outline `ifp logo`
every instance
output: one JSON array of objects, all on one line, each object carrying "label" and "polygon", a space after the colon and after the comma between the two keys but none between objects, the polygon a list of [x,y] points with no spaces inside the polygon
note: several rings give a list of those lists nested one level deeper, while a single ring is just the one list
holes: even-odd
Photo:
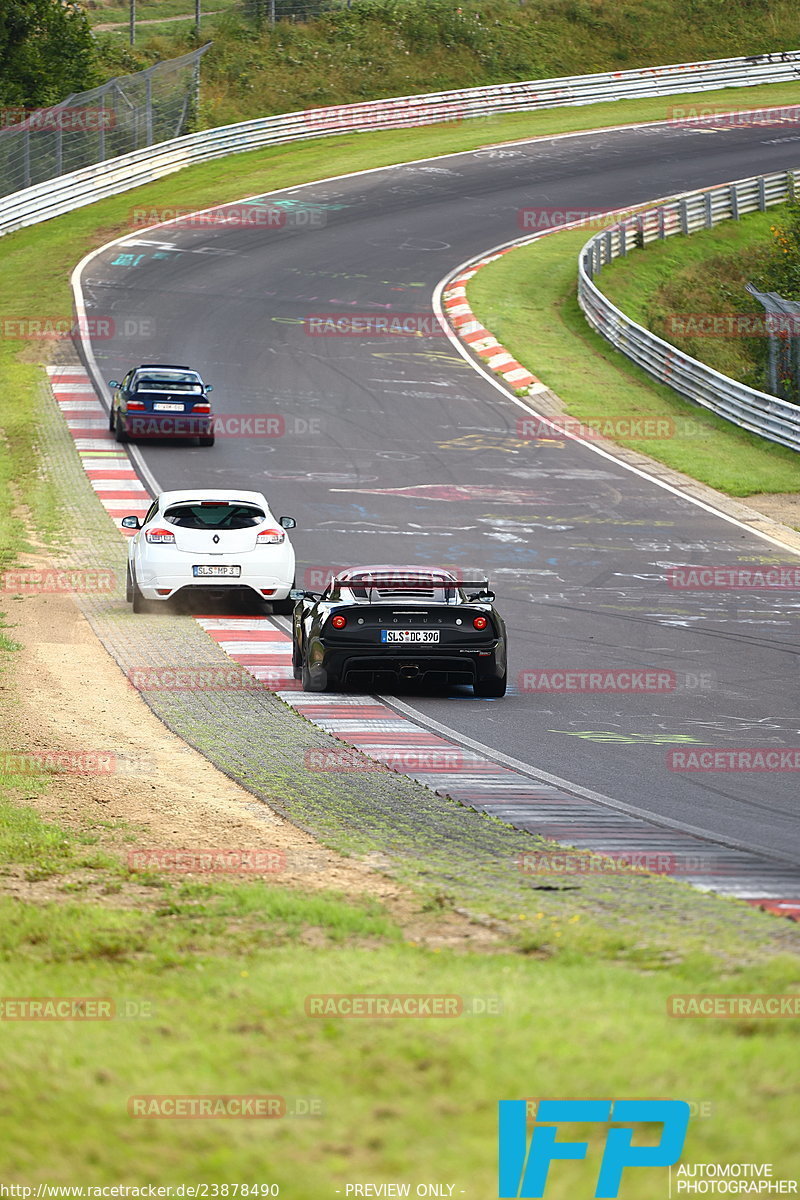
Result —
[{"label": "ifp logo", "polygon": [[[557,1141],[558,1126],[565,1123],[600,1122],[613,1124],[607,1133],[594,1196],[606,1200],[618,1195],[625,1167],[667,1167],[677,1162],[683,1149],[691,1108],[684,1100],[543,1100],[538,1103],[535,1123],[529,1145],[527,1135],[527,1104],[525,1100],[499,1101],[499,1196],[501,1200],[539,1198],[544,1196],[551,1163],[558,1160],[581,1160],[587,1157],[588,1143],[584,1141]],[[662,1126],[660,1140],[654,1145],[633,1145],[634,1123],[656,1123]]]}]

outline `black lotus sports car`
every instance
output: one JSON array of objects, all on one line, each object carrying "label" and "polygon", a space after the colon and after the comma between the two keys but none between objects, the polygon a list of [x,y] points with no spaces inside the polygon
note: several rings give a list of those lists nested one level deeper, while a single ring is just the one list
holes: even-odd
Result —
[{"label": "black lotus sports car", "polygon": [[374,566],[344,569],[333,576],[323,592],[293,591],[293,670],[306,692],[320,692],[345,687],[390,688],[400,683],[415,685],[471,684],[477,697],[501,697],[506,691],[506,632],[504,622],[493,606],[494,597],[486,579],[462,580],[449,570],[403,566]]}]

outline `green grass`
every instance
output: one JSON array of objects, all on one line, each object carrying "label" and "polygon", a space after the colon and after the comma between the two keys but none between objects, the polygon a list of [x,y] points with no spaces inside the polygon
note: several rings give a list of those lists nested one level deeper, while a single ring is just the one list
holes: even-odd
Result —
[{"label": "green grass", "polygon": [[[468,0],[456,6],[448,0],[354,0],[350,9],[340,3],[309,22],[279,21],[276,27],[257,29],[232,14],[208,18],[203,27],[203,41],[211,34],[215,43],[203,62],[203,119],[212,125],[270,113],[391,96],[474,86],[794,49],[800,42],[800,10],[788,0],[727,4],[722,20],[719,0],[589,0]],[[172,25],[140,26],[134,54],[126,47],[124,31],[99,35],[103,69],[108,76],[187,52],[196,44],[191,21]],[[168,0],[160,8],[164,15],[192,11],[194,5]],[[141,17],[153,13],[152,4],[139,4]],[[203,0],[209,12],[223,6],[212,0]]]},{"label": "green grass", "polygon": [[[646,454],[732,496],[800,491],[800,461],[793,451],[763,441],[694,406],[667,387],[657,384],[589,329],[576,300],[577,255],[587,239],[586,229],[549,235],[486,266],[469,282],[468,297],[475,314],[509,351],[559,395],[570,415],[587,424],[652,418],[670,421],[671,436],[656,438],[612,437],[620,444]],[[649,247],[639,261],[645,263]]]},{"label": "green grass", "polygon": [[[317,1200],[349,1181],[450,1181],[476,1200],[494,1195],[496,1101],[519,1096],[672,1096],[711,1105],[713,1116],[693,1121],[685,1157],[771,1159],[783,1175],[796,1172],[789,1022],[667,1020],[667,995],[692,991],[785,991],[797,986],[797,960],[773,953],[785,930],[770,918],[661,879],[608,883],[602,923],[594,919],[589,893],[526,891],[516,910],[487,892],[481,909],[501,919],[495,951],[458,953],[410,944],[387,911],[334,893],[306,894],[259,882],[179,882],[156,875],[132,877],[120,861],[98,850],[96,828],[71,833],[41,819],[22,802],[47,784],[44,775],[1,778],[0,845],[8,885],[27,889],[26,898],[0,901],[0,954],[3,996],[110,996],[125,1011],[151,1014],[100,1022],[0,1022],[4,1067],[0,1091],[7,1181],[77,1183],[277,1182],[293,1200]],[[81,255],[123,230],[132,207],[201,206],[314,178],[511,137],[639,115],[631,105],[508,118],[492,124],[347,137],[251,154],[201,167],[2,240],[0,316],[69,312],[68,272]],[[0,473],[44,534],[54,529],[54,497],[37,453],[34,394],[44,378],[31,343],[1,345]],[[320,1099],[322,1117],[273,1121],[138,1121],[125,1113],[131,1094],[241,1093]],[[503,1015],[415,1021],[311,1019],[303,1011],[307,993],[437,993],[501,998]],[[592,1187],[597,1158],[552,1181],[547,1196],[564,1200]],[[646,1172],[625,1182],[627,1200],[649,1200],[667,1181]],[[452,915],[437,863],[426,863],[433,894],[419,906]],[[7,560],[22,552],[22,540],[8,498],[2,529]],[[633,916],[623,898],[646,888]]]},{"label": "green grass", "polygon": [[[496,1100],[524,1096],[655,1096],[680,1098],[711,1107],[711,1115],[691,1123],[686,1159],[730,1158],[773,1159],[788,1176],[799,1167],[788,1095],[793,1083],[790,1021],[669,1021],[664,1012],[669,994],[695,992],[787,992],[797,985],[796,960],[781,956],[746,965],[689,954],[624,963],[606,960],[607,946],[561,944],[571,927],[527,913],[525,935],[510,929],[493,953],[457,953],[412,945],[378,904],[326,893],[308,895],[262,883],[172,883],[161,879],[150,904],[110,908],[91,900],[38,903],[0,899],[0,966],[3,997],[107,997],[118,1014],[111,1021],[3,1021],[0,1025],[4,1070],[0,1101],[5,1127],[7,1181],[180,1183],[190,1174],[209,1182],[273,1181],[296,1200],[313,1200],[352,1180],[452,1180],[478,1200],[494,1193]],[[273,1122],[135,1120],[126,1115],[129,1096],[211,1094],[300,1096],[323,1110],[318,1118],[287,1117]],[[306,1016],[305,997],[331,993],[447,995],[488,1000],[496,1015],[414,1019],[353,1019]],[[29,860],[22,833],[47,856],[53,837],[82,853],[78,839],[29,815],[2,850],[12,866]],[[554,1178],[550,1192],[560,1200],[587,1190],[596,1161]],[[643,1172],[625,1183],[628,1200],[650,1200],[662,1177]],[[121,888],[123,906],[132,880],[118,873],[109,876]]]},{"label": "green grass", "polygon": [[719,371],[750,386],[765,390],[766,339],[759,337],[708,337],[676,336],[670,317],[676,314],[764,314],[763,308],[745,289],[745,284],[755,280],[764,269],[773,238],[771,228],[783,220],[787,210],[780,206],[763,213],[750,214],[738,221],[726,221],[713,229],[660,241],[611,263],[599,277],[599,286],[610,299],[637,322]]},{"label": "green grass", "polygon": [[[194,20],[194,0],[136,0],[136,18],[137,24],[144,21],[163,20],[179,16],[189,16]],[[91,0],[87,6],[88,14],[92,26],[110,23],[128,24],[130,5],[129,0]],[[229,12],[240,6],[240,0],[202,0],[202,20],[205,21],[206,9],[210,15],[217,12]]]}]

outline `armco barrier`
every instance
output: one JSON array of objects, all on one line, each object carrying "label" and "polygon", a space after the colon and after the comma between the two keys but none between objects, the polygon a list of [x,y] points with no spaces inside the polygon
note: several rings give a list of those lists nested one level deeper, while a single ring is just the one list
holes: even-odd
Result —
[{"label": "armco barrier", "polygon": [[604,265],[647,243],[677,234],[688,234],[749,212],[760,211],[794,197],[799,192],[800,170],[751,178],[687,195],[608,226],[589,240],[579,256],[578,299],[589,324],[608,341],[648,373],[690,399],[744,429],[795,450],[800,450],[800,407],[740,383],[699,362],[629,318],[602,293],[594,281]]},{"label": "armco barrier", "polygon": [[664,96],[795,80],[800,76],[800,50],[782,53],[525,82],[389,99],[271,116],[191,134],[68,174],[7,196],[0,203],[0,235],[36,223],[165,176],[186,166],[261,147],[341,133],[419,126],[432,123],[626,98]]}]

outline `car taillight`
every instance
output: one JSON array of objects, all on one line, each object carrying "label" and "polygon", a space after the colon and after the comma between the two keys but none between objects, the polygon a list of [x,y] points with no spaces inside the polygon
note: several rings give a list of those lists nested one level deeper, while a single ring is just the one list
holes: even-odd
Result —
[{"label": "car taillight", "polygon": [[211,407],[209,403],[195,403],[193,406],[193,411],[199,413],[210,413]]},{"label": "car taillight", "polygon": [[285,534],[283,530],[274,528],[263,531],[257,535],[256,544],[279,544],[284,542],[285,538]]},{"label": "car taillight", "polygon": [[473,625],[476,630],[486,630],[488,623],[487,618],[483,616],[476,616],[473,620]]},{"label": "car taillight", "polygon": [[175,543],[175,535],[170,531],[159,527],[146,532],[145,537],[148,542],[153,543]]},{"label": "car taillight", "polygon": [[333,627],[337,629],[342,629],[347,625],[347,620],[345,616],[340,614],[336,614],[332,619],[332,623]]},{"label": "car taillight", "polygon": [[129,400],[127,404],[127,408],[130,412],[132,410],[141,411],[145,411],[145,403],[138,401]]}]

